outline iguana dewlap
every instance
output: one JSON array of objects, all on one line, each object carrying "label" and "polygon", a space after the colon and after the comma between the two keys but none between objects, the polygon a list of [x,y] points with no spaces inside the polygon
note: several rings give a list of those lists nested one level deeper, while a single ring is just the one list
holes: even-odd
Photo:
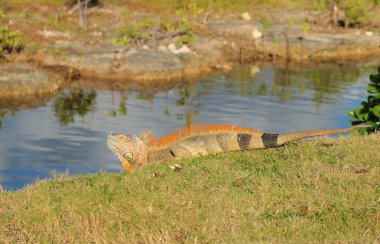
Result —
[{"label": "iguana dewlap", "polygon": [[235,151],[275,147],[280,146],[292,141],[310,137],[327,135],[347,132],[363,126],[356,126],[342,129],[301,131],[285,134],[269,134],[253,129],[230,125],[207,125],[199,124],[183,128],[156,139],[153,137],[151,132],[143,132],[139,137],[135,136],[121,134],[113,135],[109,135],[107,142],[108,146],[118,157],[127,172],[131,172],[134,166],[143,164],[163,161],[176,158],[180,158],[193,156]]}]

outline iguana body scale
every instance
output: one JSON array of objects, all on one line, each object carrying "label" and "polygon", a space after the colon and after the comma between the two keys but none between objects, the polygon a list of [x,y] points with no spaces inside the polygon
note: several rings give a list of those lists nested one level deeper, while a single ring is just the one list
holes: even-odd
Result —
[{"label": "iguana body scale", "polygon": [[236,151],[268,148],[280,146],[289,142],[311,137],[343,133],[362,127],[356,126],[342,129],[314,130],[300,131],[284,134],[269,134],[254,129],[230,125],[207,125],[199,124],[183,128],[161,137],[157,139],[154,138],[151,132],[143,132],[140,137],[120,134],[108,136],[107,145],[119,158],[123,166],[127,172],[131,172],[134,166],[144,164],[164,161],[177,158],[181,158],[194,156]]}]

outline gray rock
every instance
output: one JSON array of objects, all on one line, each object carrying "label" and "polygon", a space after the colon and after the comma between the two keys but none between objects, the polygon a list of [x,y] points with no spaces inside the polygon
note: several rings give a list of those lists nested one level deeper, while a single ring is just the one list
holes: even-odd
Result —
[{"label": "gray rock", "polygon": [[6,64],[0,66],[0,98],[20,97],[27,96],[39,95],[53,92],[59,89],[63,85],[64,81],[56,76],[49,75],[45,72],[25,64]]},{"label": "gray rock", "polygon": [[197,76],[208,68],[207,59],[198,57],[195,55],[186,51],[175,53],[151,49],[123,49],[115,50],[115,46],[106,46],[100,47],[84,46],[74,46],[61,48],[62,51],[58,54],[47,52],[35,56],[39,61],[45,65],[52,66],[57,66],[72,67],[79,71],[82,76],[87,77],[114,80],[152,81],[165,80],[178,80],[192,78],[188,76]]},{"label": "gray rock", "polygon": [[219,33],[226,35],[235,36],[243,36],[247,37],[251,39],[256,39],[261,37],[262,35],[262,31],[258,24],[254,22],[230,22],[228,23],[214,23],[209,25],[210,28],[216,32]]}]

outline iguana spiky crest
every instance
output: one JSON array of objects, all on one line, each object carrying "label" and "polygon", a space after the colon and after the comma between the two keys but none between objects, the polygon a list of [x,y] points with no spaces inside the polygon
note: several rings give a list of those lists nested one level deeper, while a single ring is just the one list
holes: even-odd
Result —
[{"label": "iguana spiky crest", "polygon": [[210,124],[212,125],[198,124],[190,125],[183,128],[178,129],[167,135],[155,139],[153,133],[150,134],[148,138],[149,147],[164,148],[174,143],[180,141],[188,139],[186,138],[202,135],[206,135],[222,133],[233,133],[231,132],[240,133],[255,134],[260,135],[264,133],[254,129],[232,125],[226,124],[218,125]]}]

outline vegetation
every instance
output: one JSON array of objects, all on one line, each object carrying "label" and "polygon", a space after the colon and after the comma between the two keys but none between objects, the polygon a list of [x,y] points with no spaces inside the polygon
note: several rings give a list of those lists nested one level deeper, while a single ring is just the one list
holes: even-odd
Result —
[{"label": "vegetation", "polygon": [[117,30],[117,36],[112,39],[112,43],[115,45],[126,46],[130,44],[141,45],[145,44],[152,40],[153,36],[159,34],[166,35],[170,38],[170,34],[176,35],[176,32],[179,36],[178,44],[189,44],[193,42],[198,38],[194,31],[194,27],[186,17],[181,17],[183,18],[179,21],[163,23],[158,23],[152,18],[147,18],[137,23],[134,23],[128,18],[126,22],[123,27]]},{"label": "vegetation", "polygon": [[[246,11],[251,8],[257,7],[259,5],[273,7],[279,7],[300,8],[309,9],[307,8],[323,9],[327,7],[327,0],[269,0],[265,1],[261,0],[238,0],[240,1],[232,0],[163,0],[159,1],[153,0],[147,0],[143,1],[139,0],[123,0],[101,1],[91,0],[88,7],[95,5],[105,5],[112,4],[124,6],[127,4],[137,8],[154,10],[158,11],[163,10],[171,11],[181,9],[190,13],[197,14],[201,14],[210,7],[215,10],[222,9],[230,9],[240,11]],[[5,6],[9,8],[16,8],[28,6],[35,4],[35,0],[14,0],[10,1],[4,0],[0,0],[0,6]],[[54,7],[71,6],[77,3],[77,0],[39,0],[38,5],[46,5]],[[367,7],[379,4],[380,0],[362,0]],[[352,0],[338,0],[339,3],[344,3]]]},{"label": "vegetation", "polygon": [[21,41],[21,36],[19,32],[17,31],[11,30],[6,26],[1,26],[0,24],[0,48],[1,53],[6,53],[19,52],[23,47],[23,45]]},{"label": "vegetation", "polygon": [[94,90],[86,91],[82,89],[77,89],[75,88],[63,93],[55,99],[54,104],[54,109],[55,115],[61,126],[66,126],[74,122],[76,116],[84,117],[88,113],[93,111],[96,101],[96,93]]},{"label": "vegetation", "polygon": [[325,10],[327,7],[327,0],[317,0],[313,3],[313,7],[318,10]]},{"label": "vegetation", "polygon": [[302,32],[305,33],[306,33],[310,30],[311,26],[309,23],[305,22],[304,24],[303,22],[302,28]]},{"label": "vegetation", "polygon": [[263,18],[259,20],[260,24],[261,24],[265,31],[268,31],[272,24],[272,20],[265,18]]},{"label": "vegetation", "polygon": [[[210,242],[214,243],[289,242],[299,243],[322,242],[342,242],[373,243],[380,234],[379,209],[380,187],[380,153],[377,142],[380,138],[378,134],[364,137],[354,137],[297,143],[274,149],[258,150],[191,158],[143,167],[128,175],[124,173],[114,174],[101,172],[97,174],[74,177],[60,176],[53,180],[42,180],[17,192],[0,191],[0,240],[7,242],[81,242],[85,243],[120,242],[124,243],[151,242]],[[175,164],[180,164],[173,170],[169,167]]]},{"label": "vegetation", "polygon": [[195,27],[185,18],[181,18],[183,19],[179,22],[177,29],[179,29],[177,30],[184,33],[184,34],[180,36],[180,38],[178,42],[180,44],[189,44],[197,40],[198,38],[194,31]]},{"label": "vegetation", "polygon": [[154,23],[154,19],[148,18],[136,24],[129,21],[125,23],[123,27],[117,30],[117,36],[113,38],[112,42],[113,42],[114,45],[118,45],[125,46],[131,43],[132,42],[136,44],[144,44],[148,42],[152,37],[152,28]]},{"label": "vegetation", "polygon": [[[239,11],[246,11],[254,8],[258,5],[265,7],[276,7],[299,8],[308,9],[312,8],[321,10],[327,7],[327,0],[269,0],[265,1],[261,0],[241,0],[237,1],[231,0],[177,0],[179,1],[167,0],[158,1],[152,0],[147,0],[143,1],[137,0],[124,0],[122,1],[118,1],[122,4],[128,2],[136,6],[140,6],[145,8],[149,8],[159,10],[167,10],[171,11],[174,9],[182,9],[189,12],[202,13],[210,7],[215,10],[222,9],[229,9]],[[380,0],[363,0],[365,5],[369,7],[373,5]],[[339,3],[344,3],[351,0],[340,0]]]},{"label": "vegetation", "polygon": [[344,6],[346,22],[347,22],[346,25],[351,24],[355,26],[359,26],[364,24],[368,21],[367,10],[365,4],[363,0],[349,0]]},{"label": "vegetation", "polygon": [[380,66],[378,69],[378,74],[374,74],[370,75],[370,83],[367,90],[371,95],[368,96],[367,101],[363,101],[360,108],[348,111],[348,114],[352,117],[356,118],[356,120],[352,120],[350,121],[352,125],[356,125],[364,123],[371,126],[370,128],[362,129],[359,131],[363,134],[367,132],[373,132],[380,129]]}]

